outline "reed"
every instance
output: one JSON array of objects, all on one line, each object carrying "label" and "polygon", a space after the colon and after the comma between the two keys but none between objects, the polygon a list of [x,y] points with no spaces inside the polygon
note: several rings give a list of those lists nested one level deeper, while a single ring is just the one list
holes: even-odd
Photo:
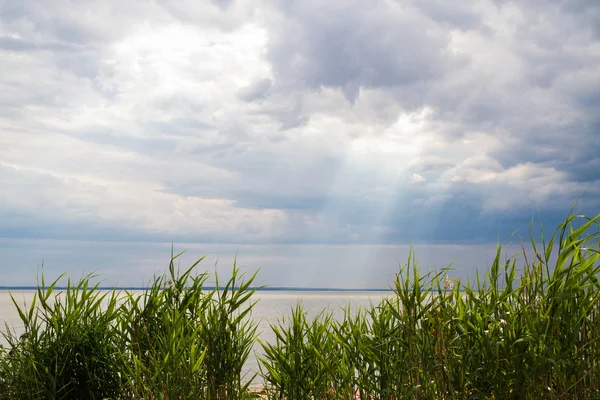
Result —
[{"label": "reed", "polygon": [[103,293],[97,290],[97,286],[89,286],[91,274],[74,283],[69,278],[67,288],[64,292],[54,293],[55,280],[47,289],[43,276],[29,308],[19,306],[11,294],[12,299],[26,330],[19,336],[7,329],[5,339],[9,344],[10,352],[5,350],[0,358],[0,399],[101,399],[118,397],[122,391],[126,382],[125,364],[120,356],[120,336],[117,324],[120,315],[115,292]]},{"label": "reed", "polygon": [[234,260],[232,276],[223,287],[219,285],[218,275],[216,275],[216,287],[211,293],[209,301],[202,314],[198,315],[198,320],[201,338],[206,352],[204,362],[207,386],[207,390],[202,398],[209,399],[245,399],[253,396],[247,390],[254,376],[248,377],[242,376],[242,369],[250,354],[251,348],[257,337],[256,332],[257,322],[251,318],[251,313],[256,301],[252,300],[252,296],[257,289],[251,287],[258,271],[253,274],[249,279],[243,280],[244,275],[240,273]]},{"label": "reed", "polygon": [[300,303],[270,327],[276,337],[272,343],[258,340],[255,321],[252,317],[255,274],[246,279],[234,263],[231,277],[222,285],[215,273],[216,288],[206,288],[210,274],[195,272],[202,258],[182,273],[174,265],[180,254],[172,255],[167,274],[156,276],[144,293],[102,291],[90,283],[96,276],[86,275],[76,282],[69,280],[65,291],[56,293],[55,287],[62,277],[46,286],[43,273],[31,305],[24,307],[13,301],[25,328],[22,336],[10,330],[4,335],[9,347],[0,348],[0,399],[236,399],[259,398],[248,386],[257,375],[242,376],[242,369],[255,342],[261,343],[258,377],[264,380],[267,398],[284,400],[331,399],[600,399],[600,215],[592,218],[570,214],[552,235],[535,242],[532,228],[529,252],[522,241],[522,253],[503,259],[500,245],[490,268],[472,281],[455,280],[449,286],[448,268],[423,274],[412,252],[396,274],[390,295],[378,304],[355,310],[345,309],[343,317],[335,320],[327,309],[311,320]]},{"label": "reed", "polygon": [[[300,306],[293,310],[290,325],[271,326],[277,338],[275,344],[263,344],[265,357],[260,358],[262,375],[267,384],[274,387],[270,398],[279,399],[359,398],[364,399],[542,399],[600,399],[600,245],[599,214],[594,219],[570,214],[547,241],[542,230],[541,243],[535,243],[533,231],[530,240],[532,251],[525,251],[502,261],[500,245],[490,269],[472,282],[457,281],[449,288],[448,269],[423,275],[412,253],[396,275],[392,288],[394,293],[379,304],[352,314],[348,310],[341,321],[327,320],[323,331],[319,320],[307,322]],[[316,329],[321,337],[334,340],[320,340],[317,345],[310,341],[309,332]],[[325,398],[322,389],[323,385],[333,388]],[[313,377],[318,370],[320,379]]]},{"label": "reed", "polygon": [[208,305],[213,293],[204,291],[203,286],[208,278],[208,274],[191,275],[201,258],[182,274],[175,269],[174,262],[181,253],[170,258],[169,275],[156,276],[149,288],[141,295],[127,292],[121,308],[121,337],[123,342],[122,355],[126,361],[128,381],[128,394],[133,398],[156,399],[201,398],[204,394],[207,382],[205,360],[206,350],[202,338],[202,330],[198,320]]},{"label": "reed", "polygon": [[21,307],[12,299],[24,325],[24,335],[18,335],[10,328],[5,335],[9,348],[0,348],[0,399],[198,399],[221,400],[252,398],[257,397],[247,390],[252,378],[240,375],[255,339],[256,324],[250,317],[255,302],[250,299],[255,290],[251,286],[256,274],[245,280],[234,262],[231,278],[221,287],[216,272],[217,287],[205,289],[208,273],[193,274],[201,259],[181,274],[174,263],[181,254],[171,256],[168,274],[156,276],[143,294],[133,292],[101,291],[90,283],[95,275],[87,275],[73,285],[69,279],[67,291],[58,293],[54,290],[60,278],[46,288],[43,275],[32,302],[28,308]]},{"label": "reed", "polygon": [[193,270],[203,259],[199,260],[181,275],[174,267],[174,261],[181,253],[170,258],[169,275],[156,278],[148,291],[142,296],[129,293],[122,309],[123,337],[127,339],[124,354],[128,360],[130,392],[135,398],[154,399],[199,399],[220,400],[251,398],[248,387],[253,377],[245,377],[240,374],[255,340],[256,324],[250,317],[254,303],[250,298],[255,291],[251,286],[257,273],[245,281],[234,260],[231,278],[223,286],[219,285],[218,274],[215,273],[216,287],[207,291],[203,286],[209,277],[207,273],[192,275]]},{"label": "reed", "polygon": [[261,342],[264,353],[259,359],[262,376],[266,379],[267,386],[275,388],[270,397],[280,399],[304,399],[315,398],[324,399],[335,398],[335,373],[341,366],[340,359],[332,356],[332,349],[336,348],[334,333],[331,328],[334,323],[330,314],[321,313],[311,321],[308,321],[302,306],[299,302],[291,311],[289,321],[284,318],[277,324],[272,324],[271,327],[276,337],[275,343],[265,343]]}]

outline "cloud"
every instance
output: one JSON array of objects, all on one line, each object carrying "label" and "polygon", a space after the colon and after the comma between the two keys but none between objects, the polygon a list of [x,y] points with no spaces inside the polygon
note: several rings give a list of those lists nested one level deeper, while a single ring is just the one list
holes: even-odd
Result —
[{"label": "cloud", "polygon": [[546,224],[558,223],[582,191],[581,209],[593,214],[600,208],[600,68],[599,4],[589,1],[554,3],[540,0],[524,4],[499,1],[473,2],[451,7],[440,1],[319,2],[310,0],[278,2],[225,1],[143,3],[54,1],[7,3],[0,8],[0,149],[0,235],[4,237],[129,241],[273,244],[336,244],[489,243],[516,230],[527,231],[533,214]]},{"label": "cloud", "polygon": [[[273,72],[283,91],[300,84],[313,90],[323,86],[340,88],[350,101],[354,101],[362,88],[401,87],[416,90],[428,81],[438,80],[448,69],[457,68],[464,60],[449,49],[447,31],[430,19],[413,9],[412,5],[383,1],[374,6],[361,2],[350,2],[334,1],[326,4],[310,1],[280,2],[281,12],[269,21],[272,26],[267,56],[273,67]],[[403,104],[408,107],[422,106],[417,92],[403,98]]]},{"label": "cloud", "polygon": [[425,178],[421,175],[417,173],[413,173],[409,180],[410,182],[415,184],[421,182],[425,181]]},{"label": "cloud", "polygon": [[272,84],[272,80],[268,78],[264,78],[257,81],[239,90],[239,96],[241,100],[248,101],[254,101],[265,97],[266,92],[271,88]]}]

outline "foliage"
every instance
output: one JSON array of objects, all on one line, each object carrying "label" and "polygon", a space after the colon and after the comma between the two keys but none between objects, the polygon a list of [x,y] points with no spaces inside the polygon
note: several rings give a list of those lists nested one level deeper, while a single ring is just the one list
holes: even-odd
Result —
[{"label": "foliage", "polygon": [[66,291],[54,294],[55,281],[46,290],[43,276],[29,309],[21,308],[11,295],[25,328],[24,334],[19,337],[10,332],[4,335],[12,351],[4,351],[0,363],[0,399],[7,399],[72,399],[100,399],[117,397],[122,391],[125,381],[125,367],[119,345],[120,335],[116,326],[119,314],[115,292],[102,293],[89,285],[90,276],[86,276],[74,285],[69,279]]},{"label": "foliage", "polygon": [[[276,343],[263,343],[265,356],[260,358],[262,373],[273,399],[337,398],[388,399],[486,399],[491,398],[514,399],[600,399],[600,244],[599,215],[594,218],[570,215],[547,242],[542,231],[541,246],[531,237],[532,254],[527,253],[522,243],[523,252],[502,262],[500,245],[490,269],[473,283],[456,281],[454,287],[446,288],[448,269],[423,275],[411,254],[406,265],[400,268],[393,285],[393,294],[379,304],[352,314],[347,310],[341,321],[307,322],[301,307],[294,308],[289,325],[280,324],[271,327],[276,336]],[[310,336],[310,332],[318,332],[318,340]],[[520,259],[523,268],[516,268]],[[324,388],[331,388],[326,397]]]},{"label": "foliage", "polygon": [[[600,399],[600,214],[593,219],[570,214],[549,239],[542,234],[540,244],[531,237],[531,249],[502,261],[500,245],[490,269],[470,283],[455,279],[453,287],[446,287],[449,268],[422,275],[412,253],[395,277],[391,294],[378,304],[352,311],[346,308],[343,318],[335,319],[325,311],[310,320],[299,302],[289,316],[270,326],[276,340],[261,343],[258,375],[264,380],[270,399],[492,399]],[[201,259],[181,274],[173,265],[178,256],[172,254],[168,274],[156,277],[144,293],[103,291],[90,283],[94,276],[88,274],[59,294],[55,288],[60,278],[46,287],[43,276],[29,307],[22,307],[12,298],[25,328],[21,336],[10,330],[4,335],[9,347],[0,347],[0,400],[9,399],[239,399],[257,397],[248,388],[255,376],[242,376],[242,369],[257,338],[257,322],[252,317],[255,274],[245,281],[234,262],[231,278],[222,286],[207,288],[209,273],[193,274]]]}]

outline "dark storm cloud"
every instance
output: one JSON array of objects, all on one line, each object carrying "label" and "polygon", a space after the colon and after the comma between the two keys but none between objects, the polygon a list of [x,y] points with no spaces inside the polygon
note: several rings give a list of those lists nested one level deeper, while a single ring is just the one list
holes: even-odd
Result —
[{"label": "dark storm cloud", "polygon": [[[436,1],[418,2],[416,9],[406,2],[378,2],[376,6],[365,3],[348,5],[342,1],[324,4],[309,1],[281,3],[281,19],[273,23],[269,52],[276,78],[288,85],[292,82],[311,89],[323,86],[339,88],[353,101],[361,87],[383,87],[394,91],[399,102],[409,108],[430,105],[441,121],[459,124],[458,136],[468,129],[486,129],[507,132],[518,138],[522,145],[497,154],[499,161],[508,166],[528,161],[549,163],[567,173],[581,162],[595,164],[597,156],[590,152],[580,159],[575,154],[596,148],[600,133],[596,126],[581,128],[594,123],[594,116],[600,114],[600,72],[596,67],[600,61],[600,54],[592,52],[600,43],[587,34],[600,24],[595,24],[600,8],[600,3],[588,1],[554,3],[538,1],[534,7],[529,3],[518,6],[524,20],[516,28],[518,34],[511,49],[522,65],[521,72],[502,85],[493,82],[493,71],[480,76],[473,59],[477,54],[459,56],[451,54],[448,29],[472,30],[492,40],[499,30],[482,23],[483,15],[472,3],[457,7]],[[468,73],[470,66],[475,71],[468,83],[455,88],[447,84],[457,75]],[[543,104],[543,99],[556,99],[550,110]],[[547,113],[551,122],[541,122],[539,116]],[[454,134],[452,128],[445,128],[447,134]],[[502,64],[497,71],[502,74]],[[538,152],[546,147],[549,151]]]},{"label": "dark storm cloud", "polygon": [[387,87],[415,85],[425,81],[433,81],[440,77],[448,70],[460,65],[462,61],[447,51],[448,34],[427,18],[398,3],[383,1],[375,5],[363,2],[349,2],[338,1],[325,3],[310,1],[280,2],[282,13],[281,18],[275,21],[270,40],[268,56],[272,63],[276,79],[286,82],[290,80],[310,88],[325,86],[340,88],[351,101],[357,96],[360,87]]},{"label": "dark storm cloud", "polygon": [[573,182],[594,182],[600,179],[600,125],[587,125],[581,122],[563,127],[546,124],[541,124],[528,131],[523,129],[528,134],[520,136],[520,145],[507,151],[505,150],[494,153],[494,157],[505,168],[513,167],[524,162],[530,162],[541,165],[555,168],[559,171],[568,174],[568,179]]},{"label": "dark storm cloud", "polygon": [[[481,202],[462,199],[458,196],[446,201],[438,207],[417,207],[414,213],[407,215],[400,211],[391,217],[390,225],[398,227],[396,231],[383,237],[385,242],[392,243],[411,241],[422,243],[488,243],[497,241],[501,243],[507,243],[513,234],[518,235],[511,240],[518,241],[518,237],[528,238],[530,233],[530,223],[534,218],[536,227],[542,224],[550,234],[567,216],[569,210],[563,208],[546,210],[542,212],[534,207],[521,208],[518,213],[510,212],[484,212]],[[535,231],[533,236],[540,238],[539,232]]]}]

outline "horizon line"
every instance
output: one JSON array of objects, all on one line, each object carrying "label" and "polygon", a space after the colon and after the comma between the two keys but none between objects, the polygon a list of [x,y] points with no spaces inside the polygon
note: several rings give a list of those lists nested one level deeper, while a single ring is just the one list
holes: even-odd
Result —
[{"label": "horizon line", "polygon": [[[372,292],[381,291],[394,291],[390,288],[335,288],[313,287],[285,287],[275,286],[273,287],[249,287],[249,289],[260,291],[340,291],[374,291]],[[146,290],[151,289],[151,287],[137,286],[97,286],[95,290]],[[36,290],[39,288],[43,289],[48,287],[22,285],[6,286],[0,286],[0,290]],[[53,290],[67,290],[68,286],[55,286]],[[203,289],[210,290],[216,289],[216,286],[204,286]],[[73,286],[72,288],[77,288]]]}]

